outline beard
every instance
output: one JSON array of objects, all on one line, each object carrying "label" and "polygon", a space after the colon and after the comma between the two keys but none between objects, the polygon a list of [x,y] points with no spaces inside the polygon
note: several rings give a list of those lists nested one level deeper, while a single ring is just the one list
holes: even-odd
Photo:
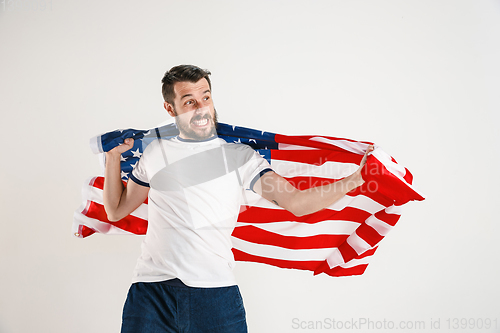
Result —
[{"label": "beard", "polygon": [[[203,113],[194,115],[192,118],[188,119],[189,114],[183,114],[180,117],[174,107],[175,121],[178,129],[182,138],[194,140],[198,141],[208,139],[212,137],[217,135],[218,118],[217,113],[214,107],[214,117],[211,116],[210,112]],[[204,129],[196,129],[193,124],[197,122],[207,119],[209,126]]]}]

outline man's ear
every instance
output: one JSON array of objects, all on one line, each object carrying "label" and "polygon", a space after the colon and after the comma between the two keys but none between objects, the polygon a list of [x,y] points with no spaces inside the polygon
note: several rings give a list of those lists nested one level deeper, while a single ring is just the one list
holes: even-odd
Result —
[{"label": "man's ear", "polygon": [[164,107],[167,112],[171,117],[175,117],[176,116],[175,114],[173,105],[165,101],[164,103]]}]

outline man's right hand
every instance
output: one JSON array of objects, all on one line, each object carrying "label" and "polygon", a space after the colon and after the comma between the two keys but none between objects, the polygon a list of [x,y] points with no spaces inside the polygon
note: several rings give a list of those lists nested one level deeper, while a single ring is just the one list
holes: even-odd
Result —
[{"label": "man's right hand", "polygon": [[134,139],[130,138],[128,138],[124,140],[123,144],[119,145],[120,146],[115,147],[109,151],[107,153],[114,155],[114,154],[118,154],[120,155],[125,152],[129,150],[133,147],[134,143]]}]

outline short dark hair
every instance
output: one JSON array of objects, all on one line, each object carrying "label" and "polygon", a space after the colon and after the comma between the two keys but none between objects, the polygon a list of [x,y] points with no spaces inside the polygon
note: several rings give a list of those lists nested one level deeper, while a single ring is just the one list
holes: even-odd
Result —
[{"label": "short dark hair", "polygon": [[210,88],[211,90],[211,82],[209,76],[211,73],[207,70],[205,70],[193,65],[179,65],[174,67],[173,67],[168,71],[165,74],[162,80],[162,92],[164,100],[170,104],[174,105],[175,92],[174,91],[174,84],[177,82],[197,82],[204,77],[208,82]]}]

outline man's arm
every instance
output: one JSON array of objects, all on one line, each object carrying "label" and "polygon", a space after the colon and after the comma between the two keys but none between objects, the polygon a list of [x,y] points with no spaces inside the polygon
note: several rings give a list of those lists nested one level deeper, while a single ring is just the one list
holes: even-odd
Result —
[{"label": "man's arm", "polygon": [[284,178],[274,172],[268,172],[261,177],[255,184],[253,190],[264,198],[289,211],[298,217],[316,212],[329,206],[340,199],[347,193],[365,183],[361,176],[361,170],[365,163],[368,155],[373,150],[373,146],[369,146],[357,171],[351,175],[339,181],[326,185],[307,189],[301,191],[297,189]]},{"label": "man's arm", "polygon": [[122,153],[132,148],[135,140],[126,138],[123,144],[114,148],[106,153],[106,159],[105,178],[103,192],[103,198],[105,210],[110,221],[115,222],[127,216],[142,204],[148,196],[149,188],[138,184],[133,181],[128,181],[126,188],[123,184],[121,179],[120,158]]}]

